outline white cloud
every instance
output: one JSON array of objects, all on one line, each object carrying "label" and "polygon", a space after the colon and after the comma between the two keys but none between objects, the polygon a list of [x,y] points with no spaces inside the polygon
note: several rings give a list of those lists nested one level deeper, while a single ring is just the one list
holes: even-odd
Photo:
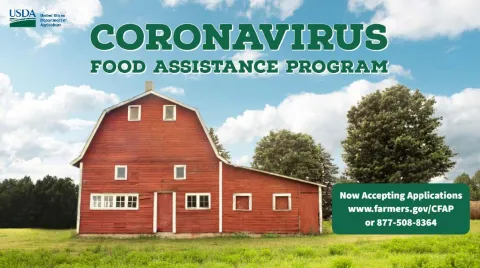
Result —
[{"label": "white cloud", "polygon": [[171,7],[175,7],[186,3],[191,2],[199,4],[203,6],[207,9],[210,10],[214,10],[222,6],[230,7],[234,2],[234,0],[163,0],[162,2],[164,6]]},{"label": "white cloud", "polygon": [[449,54],[459,49],[459,47],[457,46],[452,46],[450,47],[445,50],[445,54]]},{"label": "white cloud", "polygon": [[[62,31],[69,28],[79,29],[84,30],[94,23],[95,18],[102,16],[102,6],[99,0],[50,0],[46,1],[36,0],[22,0],[16,1],[4,0],[0,0],[0,25],[8,26],[9,22],[9,9],[33,9],[37,17],[37,30],[29,29],[24,32],[36,42],[38,48],[42,48],[50,44],[56,44],[60,42],[61,38],[60,36]],[[64,14],[67,22],[60,27],[46,30],[41,30],[39,18],[40,13],[50,13]]]},{"label": "white cloud", "polygon": [[78,87],[66,85],[54,87],[54,92],[49,96],[45,93],[38,95],[28,92],[22,97],[15,95],[12,90],[6,97],[8,102],[3,112],[0,112],[0,117],[2,121],[1,125],[11,129],[23,126],[35,127],[37,129],[49,129],[54,128],[58,130],[60,125],[64,125],[61,120],[77,111],[87,111],[101,107],[109,103],[115,103],[119,102],[118,96],[114,94],[108,94],[104,92],[93,89],[87,85],[78,86]]},{"label": "white cloud", "polygon": [[72,118],[73,114],[92,111],[100,111],[107,106],[119,102],[118,96],[93,89],[89,86],[83,85],[78,87],[65,85],[55,87],[52,93],[35,94],[28,92],[22,95],[14,91],[9,78],[6,74],[0,73],[0,179],[7,178],[16,178],[28,175],[35,179],[41,178],[46,175],[69,176],[77,179],[78,170],[69,165],[69,161],[75,158],[83,146],[83,141],[73,141],[68,139],[78,131],[83,131],[81,136],[87,135],[95,122],[78,118]]},{"label": "white cloud", "polygon": [[268,17],[275,16],[281,19],[282,21],[293,15],[296,10],[300,8],[303,3],[303,0],[249,0],[249,7],[247,11],[242,14],[251,19],[253,15],[256,11],[264,11]]},{"label": "white cloud", "polygon": [[448,178],[441,176],[437,177],[435,177],[430,180],[431,183],[450,183],[453,181],[449,180],[448,179]]},{"label": "white cloud", "polygon": [[235,62],[237,62],[241,60],[245,61],[249,60],[253,60],[254,61],[260,58],[266,54],[264,54],[256,50],[254,50],[246,49],[246,50],[239,52],[233,55],[231,59]]},{"label": "white cloud", "polygon": [[443,123],[440,129],[440,133],[446,136],[446,142],[459,154],[456,158],[457,162],[456,166],[452,173],[458,174],[465,171],[471,174],[475,171],[480,169],[480,104],[480,88],[468,88],[451,96],[435,96],[436,102],[436,114],[443,117]]},{"label": "white cloud", "polygon": [[[250,143],[254,140],[267,134],[270,130],[283,129],[288,129],[295,132],[302,132],[310,134],[330,152],[334,155],[339,156],[341,152],[341,141],[345,139],[347,122],[346,114],[350,107],[359,101],[361,97],[378,89],[382,89],[398,84],[396,80],[389,78],[376,83],[363,80],[356,81],[341,90],[323,94],[311,93],[302,93],[289,96],[277,106],[267,105],[261,110],[247,110],[239,116],[228,118],[217,131],[220,141],[226,145]],[[435,96],[437,102],[435,106],[437,115],[443,117],[443,123],[439,133],[446,136],[446,141],[459,155],[455,158],[457,165],[448,175],[450,179],[462,172],[472,173],[480,168],[480,126],[479,122],[480,114],[480,89],[466,89],[451,96]],[[337,163],[341,161],[338,156]]]},{"label": "white cloud", "polygon": [[163,88],[162,89],[161,87],[160,92],[169,93],[174,95],[178,95],[182,96],[185,95],[185,92],[183,88],[176,87],[172,86],[168,86]]},{"label": "white cloud", "polygon": [[[240,67],[240,61],[244,61],[245,62],[250,61],[250,60],[254,62],[267,55],[265,54],[255,50],[246,49],[246,50],[239,52],[235,53],[231,58],[236,68],[239,69]],[[278,74],[270,73],[258,73],[254,71],[251,73],[241,73],[237,74],[242,77],[248,77],[255,78],[260,77],[264,78],[266,77],[270,77]],[[279,72],[280,74],[281,69],[284,65],[283,66],[280,62],[278,65]]]},{"label": "white cloud", "polygon": [[406,69],[403,66],[394,64],[390,64],[388,68],[389,72],[390,75],[399,76],[411,79],[413,79],[413,77],[411,71],[412,70]]},{"label": "white cloud", "polygon": [[382,89],[397,84],[397,81],[392,79],[386,79],[374,84],[365,80],[359,80],[353,83],[339,91],[325,94],[307,93],[302,93],[289,96],[276,107],[267,104],[263,110],[247,110],[241,115],[234,118],[228,118],[217,131],[217,133],[222,143],[228,144],[242,142],[250,142],[255,138],[263,136],[273,129],[281,129],[286,128],[298,132],[304,132],[312,134],[316,140],[321,141],[324,146],[330,150],[334,150],[345,136],[346,118],[346,111],[359,100],[364,95],[372,92],[378,89]]},{"label": "white cloud", "polygon": [[465,32],[480,29],[480,16],[478,16],[478,10],[480,10],[480,1],[476,0],[464,0],[460,1],[442,0],[405,0],[401,1],[395,0],[349,0],[348,6],[350,11],[359,13],[364,11],[373,12],[370,22],[384,24],[387,28],[387,34],[393,37],[414,40],[432,39],[438,36],[455,37]]},{"label": "white cloud", "polygon": [[51,32],[47,32],[42,35],[35,31],[29,28],[26,28],[25,31],[27,35],[38,43],[37,48],[42,48],[48,45],[52,44],[56,44],[60,42],[60,36],[52,34]]},{"label": "white cloud", "polygon": [[244,155],[238,158],[234,158],[232,161],[232,162],[234,165],[243,166],[250,166],[252,161],[252,158],[248,155]]},{"label": "white cloud", "polygon": [[174,7],[187,2],[187,0],[163,0],[163,4],[168,7]]},{"label": "white cloud", "polygon": [[59,123],[65,126],[67,129],[72,130],[79,130],[87,128],[92,127],[94,126],[96,122],[95,121],[79,119],[80,118],[75,118],[73,119],[65,119],[59,120]]}]

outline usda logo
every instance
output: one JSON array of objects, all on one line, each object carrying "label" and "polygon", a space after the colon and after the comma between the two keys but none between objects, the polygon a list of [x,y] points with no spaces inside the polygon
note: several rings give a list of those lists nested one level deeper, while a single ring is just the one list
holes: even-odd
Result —
[{"label": "usda logo", "polygon": [[10,16],[10,27],[36,27],[36,16],[33,9],[32,10],[24,9],[11,9],[9,14]]}]

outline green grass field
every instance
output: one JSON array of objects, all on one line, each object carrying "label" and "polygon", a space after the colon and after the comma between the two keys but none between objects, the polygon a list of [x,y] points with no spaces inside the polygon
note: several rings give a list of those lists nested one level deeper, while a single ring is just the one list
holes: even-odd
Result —
[{"label": "green grass field", "polygon": [[239,235],[234,237],[208,238],[189,240],[177,240],[146,237],[131,239],[91,238],[77,238],[71,230],[62,231],[29,229],[0,229],[0,267],[469,267],[480,267],[480,221],[471,221],[471,232],[467,235],[449,236],[377,236],[355,235],[336,235],[331,233],[330,225],[326,223],[324,235],[316,236],[278,237],[271,235],[260,238],[250,238]]}]

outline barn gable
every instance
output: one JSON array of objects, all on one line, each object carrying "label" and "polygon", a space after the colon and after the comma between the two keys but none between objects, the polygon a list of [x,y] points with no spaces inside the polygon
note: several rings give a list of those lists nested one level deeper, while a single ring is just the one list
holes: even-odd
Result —
[{"label": "barn gable", "polygon": [[170,98],[152,90],[148,90],[148,91],[110,107],[104,110],[100,116],[85,145],[84,146],[79,156],[70,163],[72,166],[79,167],[81,161],[85,155],[99,128],[103,120],[108,113],[118,108],[128,104],[144,97],[152,95],[166,100],[176,104],[190,110],[195,112],[207,138],[217,158],[222,162],[233,167],[245,169],[266,174],[280,178],[296,181],[303,183],[315,185],[325,187],[325,185],[287,176],[277,174],[248,167],[239,166],[232,164],[220,155],[215,145],[208,132],[208,129],[201,116],[198,110],[195,108],[178,101]]},{"label": "barn gable", "polygon": [[224,163],[228,163],[227,160],[220,156],[213,141],[208,133],[208,130],[200,114],[197,109],[189,106],[178,101],[158,93],[152,90],[143,93],[132,98],[110,107],[104,110],[100,116],[95,126],[86,143],[79,156],[70,163],[72,166],[78,167],[89,147],[94,138],[96,133],[102,122],[106,114],[118,108],[128,104],[143,97],[153,95],[164,99],[183,107],[195,112],[208,139],[212,148],[214,151],[216,156]]}]

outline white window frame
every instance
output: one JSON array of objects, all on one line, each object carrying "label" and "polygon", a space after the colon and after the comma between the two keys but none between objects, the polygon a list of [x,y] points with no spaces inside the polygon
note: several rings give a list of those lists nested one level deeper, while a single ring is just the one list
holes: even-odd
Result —
[{"label": "white window frame", "polygon": [[[91,193],[90,198],[90,210],[138,210],[139,208],[139,194],[137,193]],[[116,207],[116,200],[117,196],[121,196],[125,197],[125,207]],[[108,196],[113,196],[113,207],[106,207],[104,206],[105,202],[105,197],[107,197]],[[128,207],[128,197],[136,197],[136,207]],[[94,196],[100,196],[100,207],[94,207],[94,205],[93,200]]]},{"label": "white window frame", "polygon": [[[185,193],[185,210],[207,210],[211,209],[211,202],[212,202],[210,193]],[[194,208],[187,207],[187,204],[188,196],[196,196],[196,207]],[[209,200],[208,208],[204,208],[200,207],[200,196],[207,196],[209,197],[208,201]]]},{"label": "white window frame", "polygon": [[[176,105],[163,105],[163,121],[176,121]],[[166,119],[166,108],[171,106],[174,107],[173,118],[174,119]]]},{"label": "white window frame", "polygon": [[[273,195],[273,211],[291,211],[292,208],[291,195],[290,193],[276,193],[274,194]],[[288,197],[288,209],[276,209],[276,197]]]},{"label": "white window frame", "polygon": [[[141,105],[129,105],[128,108],[128,121],[141,121]],[[137,119],[131,119],[130,117],[131,113],[130,110],[131,108],[135,108],[135,107],[139,108],[139,118]]]},{"label": "white window frame", "polygon": [[[174,180],[186,180],[187,176],[187,166],[185,165],[174,165]],[[184,177],[181,178],[177,178],[177,168],[180,168],[178,167],[183,167],[184,169]]]},{"label": "white window frame", "polygon": [[[126,165],[115,165],[115,175],[114,179],[117,180],[127,180],[128,174],[128,166]],[[118,178],[118,168],[125,168],[125,178]]]},{"label": "white window frame", "polygon": [[[252,211],[252,194],[250,193],[236,193],[234,194],[233,195],[233,210],[236,211]],[[249,208],[247,209],[237,209],[236,206],[236,198],[238,197],[248,197],[249,199]]]}]

